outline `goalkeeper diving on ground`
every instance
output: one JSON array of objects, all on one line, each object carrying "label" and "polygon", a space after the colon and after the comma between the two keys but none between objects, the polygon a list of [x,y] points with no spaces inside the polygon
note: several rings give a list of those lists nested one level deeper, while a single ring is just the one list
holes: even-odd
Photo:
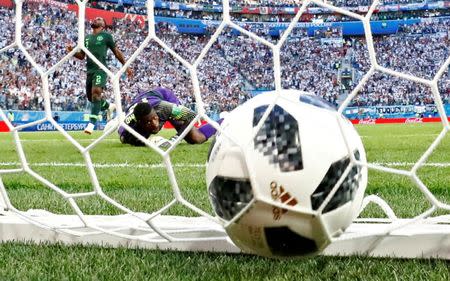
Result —
[{"label": "goalkeeper diving on ground", "polygon": [[[145,138],[149,138],[150,136],[158,133],[162,128],[165,122],[171,123],[176,130],[178,134],[182,133],[196,117],[196,113],[182,105],[174,93],[169,89],[158,87],[156,89],[140,92],[134,98],[131,104],[126,111],[125,123]],[[183,139],[190,144],[200,144],[205,142],[216,133],[216,129],[211,124],[205,124],[199,128],[193,127]],[[119,127],[118,131],[121,143],[137,146],[143,146],[146,145],[122,127]],[[221,123],[222,119],[217,122]]]}]

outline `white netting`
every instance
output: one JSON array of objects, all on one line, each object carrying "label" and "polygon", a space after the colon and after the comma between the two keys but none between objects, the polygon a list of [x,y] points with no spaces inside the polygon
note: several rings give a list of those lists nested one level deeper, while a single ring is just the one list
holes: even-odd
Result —
[{"label": "white netting", "polygon": [[[359,229],[358,232],[342,236],[334,240],[350,240],[367,236],[384,236],[413,225],[434,224],[448,224],[450,220],[448,216],[435,217],[431,216],[439,209],[450,211],[450,206],[436,198],[419,178],[417,174],[418,169],[423,166],[431,154],[445,137],[450,129],[438,87],[438,82],[450,65],[450,55],[432,79],[426,79],[403,73],[381,66],[377,61],[370,23],[373,13],[380,1],[374,1],[364,16],[327,3],[315,0],[298,2],[301,7],[279,40],[274,43],[247,30],[231,20],[229,0],[223,0],[222,20],[197,57],[191,61],[181,56],[157,36],[155,29],[154,0],[147,1],[148,35],[122,67],[117,72],[113,72],[98,61],[84,46],[85,30],[85,10],[87,1],[75,1],[79,7],[78,20],[78,43],[76,48],[48,69],[43,69],[30,54],[22,42],[22,0],[15,0],[15,34],[13,42],[0,50],[0,54],[12,48],[18,48],[37,72],[40,77],[44,102],[45,118],[24,125],[14,126],[8,119],[4,111],[0,109],[0,117],[5,121],[13,136],[21,167],[17,169],[1,169],[0,174],[26,173],[58,194],[68,202],[77,217],[52,216],[46,213],[23,212],[15,208],[9,200],[7,189],[0,178],[0,187],[5,210],[19,216],[30,224],[62,234],[95,239],[99,234],[106,234],[132,241],[136,240],[154,243],[173,243],[211,241],[226,241],[227,239],[219,220],[194,205],[184,198],[180,190],[170,155],[195,123],[202,119],[213,124],[216,129],[220,130],[220,126],[207,115],[203,101],[198,69],[208,52],[226,28],[232,28],[265,46],[271,50],[273,57],[274,90],[279,94],[282,89],[281,51],[289,36],[308,7],[313,4],[333,12],[347,16],[363,23],[370,64],[367,72],[339,107],[340,114],[358,94],[375,72],[383,73],[424,85],[430,88],[444,129],[410,170],[403,170],[372,163],[367,164],[368,168],[407,177],[413,182],[431,204],[431,208],[416,217],[406,220],[399,220],[392,209],[381,199],[373,194],[364,200],[363,209],[370,203],[378,204],[385,212],[387,219],[359,219],[358,221],[383,223],[374,230]],[[105,71],[112,82],[112,89],[117,109],[117,117],[121,125],[149,147],[160,155],[168,174],[174,198],[171,202],[159,210],[151,214],[137,213],[108,196],[104,191],[97,177],[90,152],[120,125],[113,126],[99,138],[87,146],[83,146],[62,128],[53,118],[51,104],[52,97],[49,88],[49,76],[81,50],[83,51]],[[137,58],[151,41],[156,43],[172,56],[188,70],[192,83],[192,89],[198,114],[196,118],[184,132],[167,151],[162,150],[123,123],[125,116],[122,103],[120,80],[125,71]],[[80,193],[68,193],[34,171],[28,163],[19,134],[20,130],[49,121],[83,156],[93,187],[91,191]],[[99,218],[85,215],[77,204],[76,199],[92,196],[98,196],[127,215],[125,220],[119,219],[111,223],[106,223]],[[161,221],[162,215],[175,204],[181,204],[206,219],[192,225],[191,221],[186,222],[179,218],[172,221]],[[268,109],[255,130],[261,127],[276,101]],[[351,157],[353,165],[366,165]],[[439,230],[450,232],[449,227]],[[333,190],[337,190],[338,182]],[[327,200],[333,195],[332,191]]]}]

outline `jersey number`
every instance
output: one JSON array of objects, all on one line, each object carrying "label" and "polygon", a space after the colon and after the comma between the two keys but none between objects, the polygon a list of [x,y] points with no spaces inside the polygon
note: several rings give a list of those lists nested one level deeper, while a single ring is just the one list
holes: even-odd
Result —
[{"label": "jersey number", "polygon": [[98,75],[97,74],[95,82],[96,84],[100,84],[101,82],[101,77],[102,76]]}]

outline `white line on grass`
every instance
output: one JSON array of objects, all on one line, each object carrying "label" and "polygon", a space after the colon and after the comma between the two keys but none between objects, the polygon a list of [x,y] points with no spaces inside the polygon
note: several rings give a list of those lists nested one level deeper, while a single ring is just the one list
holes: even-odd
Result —
[{"label": "white line on grass", "polygon": [[[21,142],[59,142],[67,140],[64,138],[60,138],[62,139],[22,139]],[[106,141],[109,142],[115,141],[119,142],[119,139],[117,138],[107,138],[103,140],[101,141],[104,142]],[[90,138],[88,139],[77,139],[76,141],[80,142],[87,141],[91,142],[96,140],[98,139],[94,139]],[[12,142],[12,140],[8,140],[4,139],[5,140],[0,140],[0,142]]]},{"label": "white line on grass", "polygon": [[[397,167],[412,166],[416,164],[417,163],[409,162],[386,162],[388,163],[380,162],[372,162],[371,164],[390,167]],[[446,163],[446,162],[441,163],[437,162],[438,163],[429,162],[431,163],[425,163],[421,166],[432,167],[450,167],[450,163]]]},{"label": "white line on grass", "polygon": [[[165,168],[165,165],[161,164],[144,164],[122,163],[94,163],[94,168],[126,168],[149,169],[156,169]],[[85,163],[71,163],[51,162],[46,163],[30,163],[30,166],[39,167],[86,167]],[[375,162],[371,164],[383,166],[392,167],[399,167],[412,166],[416,163],[410,162]],[[178,164],[173,164],[173,168],[202,168],[206,167],[206,164],[196,163],[180,163]],[[439,162],[435,163],[432,162],[423,164],[423,166],[430,167],[450,167],[450,163],[446,162],[440,163]],[[20,166],[20,162],[0,162],[0,167],[9,166]]]},{"label": "white line on grass", "polygon": [[360,135],[361,138],[366,138],[379,137],[396,138],[414,137],[436,137],[439,135],[437,134],[406,134],[392,135],[385,134],[381,135]]},{"label": "white line on grass", "polygon": [[[96,168],[135,168],[154,169],[165,168],[166,166],[162,164],[144,164],[122,163],[113,163],[115,164],[107,163],[95,163],[92,165]],[[86,167],[86,163],[69,163],[51,162],[46,163],[30,163],[30,166],[39,167]],[[173,167],[178,168],[202,168],[206,166],[205,164],[187,163],[182,163],[178,164],[173,164]],[[18,162],[0,162],[0,166],[18,166],[21,164]]]}]

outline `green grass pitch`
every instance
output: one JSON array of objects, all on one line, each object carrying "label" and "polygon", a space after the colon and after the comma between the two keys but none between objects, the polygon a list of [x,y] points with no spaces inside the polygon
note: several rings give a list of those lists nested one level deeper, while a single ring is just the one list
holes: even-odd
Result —
[{"label": "green grass pitch", "polygon": [[[0,280],[198,280],[450,280],[449,262],[437,260],[418,260],[378,259],[362,257],[327,257],[319,256],[312,258],[276,260],[247,255],[167,252],[131,249],[114,249],[95,247],[38,245],[8,243],[0,245]],[[171,186],[165,169],[161,164],[161,157],[147,148],[137,148],[120,144],[116,136],[111,136],[92,150],[91,155],[100,183],[108,195],[135,211],[152,212],[162,207],[172,199]],[[32,169],[64,190],[71,192],[92,191],[91,183],[81,154],[59,133],[20,133],[25,153]],[[435,139],[442,129],[440,124],[391,125],[361,126],[357,127],[364,143],[369,161],[400,169],[410,169]],[[194,146],[182,143],[170,154],[179,185],[185,198],[201,208],[211,212],[205,185],[204,169],[209,144]],[[390,204],[399,217],[414,217],[432,206],[408,178],[370,170],[367,194],[378,194]],[[54,192],[29,176],[23,174],[6,174],[1,177],[15,206],[22,210],[33,209],[46,209],[55,213],[73,213],[69,205]],[[444,139],[417,174],[436,197],[446,203],[450,203],[450,133]],[[11,134],[0,134],[0,169],[18,168],[19,161]],[[119,210],[94,197],[76,200],[85,214],[121,214]],[[70,134],[83,145],[91,143],[100,133],[87,137],[78,131]],[[168,214],[179,215],[195,215],[192,211],[178,205],[169,210]],[[383,216],[382,212],[373,205],[363,212],[362,216]],[[170,136],[174,132],[166,131],[165,135]],[[435,214],[446,214],[444,210]]]}]

